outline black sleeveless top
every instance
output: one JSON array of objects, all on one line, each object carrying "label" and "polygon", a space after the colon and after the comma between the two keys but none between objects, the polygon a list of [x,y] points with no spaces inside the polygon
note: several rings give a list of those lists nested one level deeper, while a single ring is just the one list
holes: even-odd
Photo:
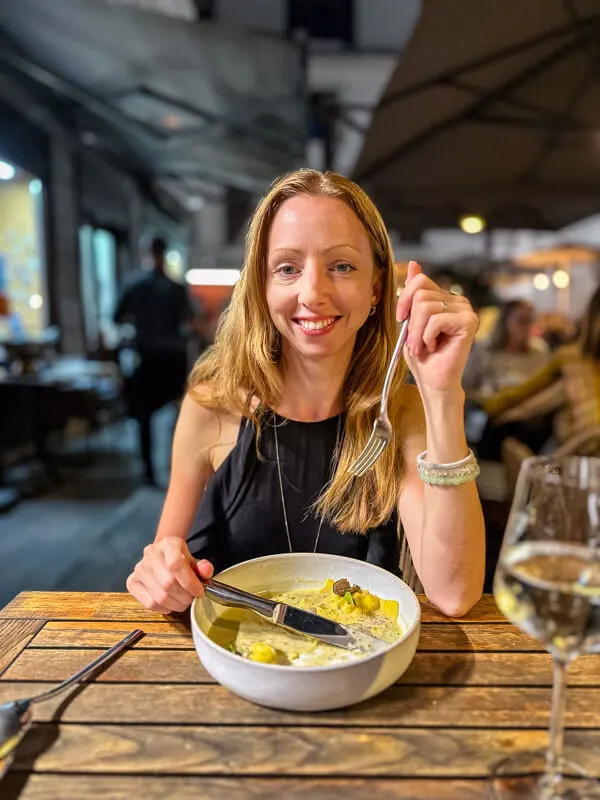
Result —
[{"label": "black sleeveless top", "polygon": [[[196,530],[187,540],[193,557],[210,559],[217,571],[245,560],[268,555],[289,552],[277,466],[274,428],[276,424],[284,497],[293,552],[314,552],[320,521],[310,508],[334,473],[338,436],[343,437],[344,416],[340,415],[322,421],[307,423],[288,420],[274,414],[263,423],[260,441],[261,459],[257,455],[255,427],[249,420],[242,419],[236,445],[209,481],[202,499],[196,519]],[[318,537],[317,552],[346,556],[370,562],[399,574],[399,560],[398,519],[395,511],[387,523],[364,534],[342,534],[324,520]]]}]

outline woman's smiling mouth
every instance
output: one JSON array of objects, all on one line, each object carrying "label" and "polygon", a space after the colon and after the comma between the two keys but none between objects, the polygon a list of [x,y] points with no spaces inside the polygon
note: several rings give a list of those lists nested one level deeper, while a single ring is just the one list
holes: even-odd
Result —
[{"label": "woman's smiling mouth", "polygon": [[332,316],[315,319],[295,318],[293,321],[305,335],[322,335],[332,330],[336,323],[341,318],[338,316]]}]

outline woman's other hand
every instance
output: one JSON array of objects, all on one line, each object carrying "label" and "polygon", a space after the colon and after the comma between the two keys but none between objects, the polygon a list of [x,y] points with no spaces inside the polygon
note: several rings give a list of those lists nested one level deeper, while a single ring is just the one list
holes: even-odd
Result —
[{"label": "woman's other hand", "polygon": [[461,379],[478,325],[478,318],[467,299],[442,290],[435,282],[426,276],[416,262],[410,261],[406,285],[397,302],[397,318],[402,321],[410,314],[409,333],[404,353],[408,365],[414,376],[422,396],[431,393],[437,395],[462,391]]},{"label": "woman's other hand", "polygon": [[213,575],[213,565],[207,560],[197,561],[192,557],[184,540],[175,536],[166,536],[145,548],[143,556],[127,580],[127,590],[148,609],[165,614],[184,611],[190,606],[195,597],[204,596],[205,589],[201,579],[207,580]]}]

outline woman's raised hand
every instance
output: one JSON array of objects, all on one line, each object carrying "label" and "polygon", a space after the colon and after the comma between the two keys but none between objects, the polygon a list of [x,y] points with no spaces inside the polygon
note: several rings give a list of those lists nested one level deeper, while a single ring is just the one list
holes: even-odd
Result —
[{"label": "woman's raised hand", "polygon": [[452,393],[461,389],[461,377],[478,327],[478,318],[468,300],[443,290],[432,280],[424,274],[417,262],[411,261],[408,267],[407,282],[397,302],[397,319],[404,320],[410,313],[409,332],[404,355],[425,401],[428,391],[437,394]]},{"label": "woman's raised hand", "polygon": [[213,565],[207,560],[196,561],[191,555],[185,541],[179,537],[167,536],[146,547],[142,558],[137,564],[127,580],[127,590],[147,608],[164,614],[183,611],[190,606],[195,597],[202,596],[205,591],[202,579],[207,580],[213,575]]}]

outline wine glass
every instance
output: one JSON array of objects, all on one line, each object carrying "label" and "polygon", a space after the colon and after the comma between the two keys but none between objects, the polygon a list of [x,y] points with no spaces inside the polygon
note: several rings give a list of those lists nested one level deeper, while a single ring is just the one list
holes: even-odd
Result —
[{"label": "wine glass", "polygon": [[582,767],[564,758],[563,742],[566,682],[568,665],[581,653],[600,653],[600,458],[576,457],[532,458],[523,461],[494,579],[494,592],[498,607],[509,620],[542,643],[553,657],[554,674],[548,749],[546,753],[525,753],[505,759],[494,767],[490,781],[490,794],[497,800],[532,798],[543,800],[600,798],[600,784],[589,779]]}]

